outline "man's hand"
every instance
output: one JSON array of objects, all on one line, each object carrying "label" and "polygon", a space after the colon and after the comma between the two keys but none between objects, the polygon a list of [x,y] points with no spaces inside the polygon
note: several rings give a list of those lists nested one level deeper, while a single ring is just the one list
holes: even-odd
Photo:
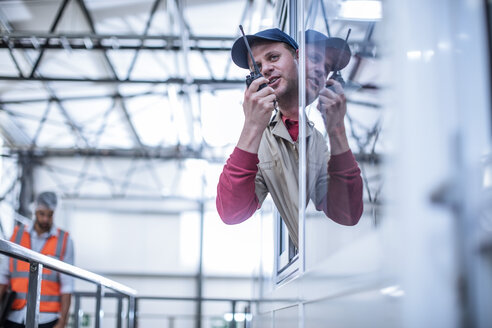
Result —
[{"label": "man's hand", "polygon": [[6,291],[7,291],[8,285],[4,284],[0,284],[0,301],[2,301]]},{"label": "man's hand", "polygon": [[54,328],[65,328],[65,327],[68,322],[68,317],[71,300],[71,294],[67,294],[63,293],[65,294],[61,294],[61,305],[60,316],[57,323],[55,324]]},{"label": "man's hand", "polygon": [[52,327],[55,328],[65,328],[65,323],[61,322],[61,320],[57,320],[59,321]]},{"label": "man's hand", "polygon": [[330,150],[333,155],[337,155],[349,150],[348,142],[345,131],[344,118],[347,110],[346,107],[346,99],[341,85],[336,81],[331,79],[327,81],[327,86],[332,86],[335,90],[335,92],[327,88],[324,88],[320,91],[318,103],[317,107],[321,114],[330,140]]},{"label": "man's hand", "polygon": [[243,109],[245,116],[245,125],[247,124],[249,128],[258,130],[262,132],[267,126],[271,116],[271,114],[275,107],[274,102],[276,98],[274,91],[271,87],[264,87],[261,91],[257,89],[264,83],[268,84],[268,79],[261,77],[252,82],[249,88],[246,89],[244,96]]},{"label": "man's hand", "polygon": [[268,83],[268,79],[261,77],[252,82],[250,86],[246,90],[244,94],[243,110],[245,117],[244,125],[238,142],[237,147],[243,150],[253,153],[257,153],[262,134],[268,124],[275,106],[276,97],[272,88],[267,86],[258,91],[261,84]]}]

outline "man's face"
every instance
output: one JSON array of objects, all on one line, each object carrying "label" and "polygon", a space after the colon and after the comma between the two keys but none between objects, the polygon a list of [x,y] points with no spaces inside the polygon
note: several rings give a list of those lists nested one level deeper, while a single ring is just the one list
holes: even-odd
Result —
[{"label": "man's face", "polygon": [[53,222],[53,217],[54,211],[42,206],[36,209],[35,214],[36,219],[35,221],[35,225],[41,233],[46,232],[47,232],[51,229]]},{"label": "man's face", "polygon": [[[290,50],[281,42],[270,42],[266,43],[261,43],[253,44],[252,49],[253,57],[254,57],[262,75],[269,80],[269,86],[273,88],[278,99],[291,92],[294,92],[293,95],[297,95],[298,81],[297,61],[294,53]],[[250,68],[253,66],[251,60],[249,59]]]},{"label": "man's face", "polygon": [[327,55],[324,47],[314,44],[306,44],[306,100],[308,104],[312,103],[318,96],[320,91],[324,88],[329,73],[333,64],[331,58]]}]

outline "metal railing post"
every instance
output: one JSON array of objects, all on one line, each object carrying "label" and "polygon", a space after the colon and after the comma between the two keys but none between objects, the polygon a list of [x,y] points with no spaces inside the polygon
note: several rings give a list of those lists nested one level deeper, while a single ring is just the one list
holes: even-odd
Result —
[{"label": "metal railing post", "polygon": [[128,307],[128,328],[136,328],[137,326],[136,324],[137,320],[136,315],[136,311],[137,307],[136,298],[132,296],[129,296]]},{"label": "metal railing post", "polygon": [[80,308],[80,296],[76,294],[75,296],[74,311],[74,328],[79,328],[80,326],[80,315],[81,317]]},{"label": "metal railing post", "polygon": [[40,297],[41,281],[41,277],[43,268],[42,264],[34,262],[30,263],[29,279],[27,299],[26,327],[31,328],[38,328],[38,318]]},{"label": "metal railing post", "polygon": [[99,283],[97,286],[96,304],[95,319],[95,328],[99,328],[101,327],[102,311],[101,313],[102,294],[102,287]]},{"label": "metal railing post", "polygon": [[116,310],[117,318],[117,328],[122,328],[123,310],[123,300],[121,296],[118,296],[117,303],[117,312]]},{"label": "metal railing post", "polygon": [[249,319],[251,312],[251,304],[249,301],[246,306],[244,308],[244,328],[251,328],[251,323]]},{"label": "metal railing post", "polygon": [[236,322],[235,318],[236,308],[236,301],[235,300],[231,301],[231,303],[232,308],[231,310],[232,316],[232,318],[229,325],[230,327],[231,328],[236,328]]}]

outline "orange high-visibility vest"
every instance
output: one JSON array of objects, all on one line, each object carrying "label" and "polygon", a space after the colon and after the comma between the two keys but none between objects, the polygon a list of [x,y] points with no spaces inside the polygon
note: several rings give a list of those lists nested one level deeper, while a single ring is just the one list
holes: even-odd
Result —
[{"label": "orange high-visibility vest", "polygon": [[[56,271],[45,268],[43,268],[41,284],[40,301],[39,312],[59,312],[61,308],[61,303],[60,282]],[[12,290],[16,292],[16,297],[12,304],[12,309],[19,310],[26,306],[28,289],[29,273],[30,266],[28,262],[10,258],[10,270],[11,278],[10,282]],[[61,260],[64,258],[66,246],[68,238],[68,233],[58,228],[57,236],[49,236],[40,253]],[[16,226],[13,234],[10,240],[15,243],[27,248],[31,249],[31,240],[29,232],[22,226]]]}]

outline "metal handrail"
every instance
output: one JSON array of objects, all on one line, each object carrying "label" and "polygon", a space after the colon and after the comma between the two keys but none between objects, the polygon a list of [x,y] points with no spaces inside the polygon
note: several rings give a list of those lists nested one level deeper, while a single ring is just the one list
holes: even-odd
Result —
[{"label": "metal handrail", "polygon": [[[139,303],[142,301],[161,301],[210,302],[226,302],[230,304],[230,308],[231,319],[228,325],[229,328],[236,327],[236,322],[235,315],[238,313],[251,314],[251,306],[255,303],[284,303],[288,304],[299,303],[301,299],[295,298],[262,299],[254,298],[233,298],[211,297],[161,296],[151,295],[140,295],[135,298],[135,325],[138,326],[138,321],[146,315],[139,310]],[[96,292],[81,291],[72,293],[75,298],[74,310],[75,316],[74,328],[78,328],[81,317],[80,310],[80,298],[86,297],[88,298],[97,297]],[[212,318],[219,315],[199,315],[195,314],[189,315],[176,315],[163,314],[159,316],[165,318],[171,321],[183,318],[194,318],[198,322],[196,327],[202,327],[201,320],[207,317]],[[117,307],[116,314],[120,314],[122,306],[121,301],[121,295],[114,293],[105,293],[104,298],[117,298]],[[116,328],[122,328],[122,319],[121,315],[116,315]],[[237,310],[238,305],[243,303],[247,305],[243,311]],[[250,322],[246,319],[243,327],[250,328]],[[169,327],[173,326],[172,323],[168,322]]]},{"label": "metal handrail", "polygon": [[[235,314],[238,313],[251,314],[250,310],[252,302],[258,302],[261,300],[233,298],[218,298],[196,297],[168,296],[143,296],[141,295],[136,297],[135,304],[136,312],[140,314],[136,316],[135,325],[138,326],[138,319],[142,318],[142,313],[136,310],[139,308],[138,303],[143,300],[148,301],[176,301],[199,302],[226,302],[231,304],[231,320],[228,327],[236,327],[235,322],[236,324]],[[156,314],[157,316],[165,318],[171,321],[185,318],[197,320],[198,324],[196,327],[202,327],[201,322],[205,317],[214,318],[222,317],[220,315],[200,315],[196,314],[186,315],[173,314],[175,315],[164,314],[160,315]],[[75,298],[74,312],[76,316],[74,324],[74,328],[78,328],[80,320],[80,298],[85,297],[90,298],[98,296],[93,292],[78,291],[73,294]],[[116,328],[122,328],[121,317],[122,310],[121,295],[114,293],[107,293],[103,296],[106,298],[117,298],[116,323]],[[247,311],[237,311],[237,306],[239,303],[243,303],[247,304]],[[168,325],[169,327],[174,326],[169,321]],[[249,327],[249,323],[245,323],[245,327]]]},{"label": "metal handrail", "polygon": [[[98,300],[96,308],[96,313],[101,313],[101,309],[102,287],[108,288],[129,298],[128,315],[128,327],[133,328],[135,321],[135,299],[137,292],[133,289],[114,281],[94,273],[52,258],[6,240],[0,238],[0,253],[30,263],[29,282],[29,288],[27,298],[27,302],[26,327],[33,328],[38,327],[38,319],[41,279],[41,274],[44,267],[93,283],[97,285],[97,290]],[[100,328],[100,314],[96,318],[96,328]]]}]

